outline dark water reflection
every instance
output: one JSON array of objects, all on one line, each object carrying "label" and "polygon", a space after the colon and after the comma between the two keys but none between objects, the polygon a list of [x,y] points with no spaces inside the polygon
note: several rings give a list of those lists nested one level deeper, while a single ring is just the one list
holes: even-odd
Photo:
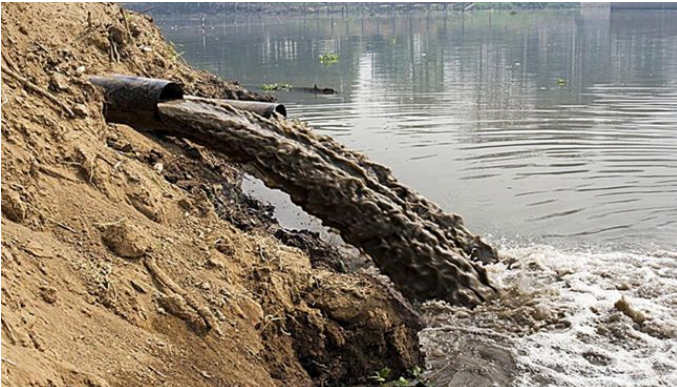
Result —
[{"label": "dark water reflection", "polygon": [[[287,104],[290,115],[310,122],[319,132],[330,135],[391,167],[399,178],[449,210],[462,214],[473,231],[513,240],[571,244],[615,244],[677,246],[677,12],[608,13],[585,11],[538,12],[515,14],[479,12],[464,15],[439,13],[381,16],[253,17],[249,18],[185,17],[158,20],[164,31],[190,63],[257,90],[261,84],[281,82],[301,86],[331,87],[340,91],[337,96],[317,96],[298,92],[278,93],[279,100]],[[336,65],[322,65],[317,57],[326,52],[338,52],[340,59]]]}]

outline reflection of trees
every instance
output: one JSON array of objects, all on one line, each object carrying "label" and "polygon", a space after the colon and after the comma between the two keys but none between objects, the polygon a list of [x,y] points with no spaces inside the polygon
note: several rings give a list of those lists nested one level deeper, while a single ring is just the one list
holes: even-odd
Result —
[{"label": "reflection of trees", "polygon": [[[354,78],[360,49],[360,36],[354,32],[359,27],[359,23],[347,19],[336,21],[329,18],[300,18],[286,19],[254,17],[236,21],[220,18],[210,18],[205,21],[206,44],[202,46],[198,43],[202,38],[202,30],[198,21],[179,24],[177,19],[167,18],[159,20],[165,34],[170,40],[184,45],[185,58],[199,67],[216,72],[227,78],[236,79],[245,84],[256,85],[268,82],[288,82],[295,85],[310,86],[315,82],[322,86],[336,87],[345,78],[347,87]],[[340,57],[339,63],[329,66],[322,65],[319,61],[319,55],[327,52],[337,52]]]},{"label": "reflection of trees", "polygon": [[[610,32],[612,39],[610,56],[615,59],[609,75],[614,83],[623,83],[629,80],[646,80],[649,76],[652,78],[651,83],[662,82],[666,84],[673,82],[677,79],[677,48],[677,24],[676,20],[677,12],[673,11],[645,11],[641,12],[623,11],[619,11],[610,13]],[[655,43],[658,37],[668,39],[664,47],[672,47],[672,50],[665,50],[656,49]]]},{"label": "reflection of trees", "polygon": [[[404,180],[433,198],[482,222],[486,214],[473,208],[473,203],[485,204],[493,220],[515,216],[506,227],[527,230],[547,224],[527,219],[529,213],[543,219],[552,213],[547,205],[516,214],[511,208],[552,199],[558,211],[575,209],[573,202],[589,203],[591,210],[582,215],[612,209],[598,193],[636,180],[646,187],[662,178],[655,191],[638,193],[637,202],[674,209],[665,191],[674,185],[674,110],[677,76],[677,12],[602,12],[519,12],[515,17],[502,12],[454,14],[437,13],[369,16],[243,17],[215,17],[204,19],[206,33],[202,34],[201,18],[160,19],[167,37],[186,46],[177,48],[189,62],[250,86],[284,81],[299,86],[327,86],[341,89],[343,101],[329,105],[297,108],[322,131],[341,137],[349,146],[366,151],[372,158],[392,166]],[[331,66],[320,65],[318,55],[330,51],[340,54],[340,62]],[[312,96],[279,93],[285,102],[316,103]],[[579,223],[560,223],[552,229],[570,233]],[[514,200],[503,202],[499,196],[513,196]],[[557,86],[557,78],[565,79],[566,86]]]},{"label": "reflection of trees", "polygon": [[566,2],[557,3],[529,2],[477,3],[468,2],[446,3],[423,3],[419,2],[397,3],[357,3],[353,4],[325,2],[281,3],[267,3],[233,2],[229,3],[209,2],[171,3],[164,2],[156,3],[142,2],[138,3],[125,3],[126,7],[138,11],[150,9],[153,14],[160,15],[174,14],[176,15],[198,13],[232,15],[246,15],[252,13],[260,13],[293,15],[306,14],[365,14],[369,15],[380,14],[389,14],[412,11],[420,12],[462,10],[473,4],[471,8],[475,10],[486,9],[502,10],[525,9],[547,9],[578,8],[578,3]]},{"label": "reflection of trees", "polygon": [[[349,100],[357,78],[360,60],[369,54],[374,74],[368,87],[379,88],[392,99],[403,101],[415,98],[419,104],[440,104],[462,101],[474,112],[502,111],[513,122],[528,118],[529,111],[564,104],[586,102],[585,88],[596,83],[641,81],[649,76],[667,82],[676,77],[677,50],[656,50],[651,41],[658,35],[672,37],[673,47],[677,30],[672,14],[650,12],[627,14],[620,12],[602,15],[554,12],[521,13],[516,17],[503,13],[478,12],[467,14],[428,13],[392,14],[358,17],[336,15],[293,17],[255,16],[235,19],[223,16],[204,19],[168,18],[161,21],[169,38],[186,46],[180,49],[189,61],[226,77],[252,85],[275,82],[285,82],[303,86],[315,84],[342,89],[345,97]],[[339,53],[339,63],[329,66],[320,65],[318,56],[326,52]],[[567,87],[553,93],[557,77],[567,80]]]}]

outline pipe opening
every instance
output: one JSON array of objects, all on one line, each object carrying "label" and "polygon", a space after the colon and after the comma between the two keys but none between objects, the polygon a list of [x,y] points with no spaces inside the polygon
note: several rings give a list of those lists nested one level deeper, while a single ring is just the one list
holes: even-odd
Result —
[{"label": "pipe opening", "polygon": [[285,106],[281,104],[277,104],[275,107],[274,111],[279,114],[286,118],[287,116],[287,112]]},{"label": "pipe opening", "polygon": [[183,99],[184,94],[182,88],[177,83],[170,82],[164,86],[161,92],[159,97],[159,101],[166,101],[170,100]]}]

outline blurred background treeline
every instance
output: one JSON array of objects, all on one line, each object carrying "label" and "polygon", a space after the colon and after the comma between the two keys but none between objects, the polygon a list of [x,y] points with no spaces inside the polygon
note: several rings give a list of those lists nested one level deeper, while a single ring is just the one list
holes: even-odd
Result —
[{"label": "blurred background treeline", "polygon": [[165,2],[159,3],[141,2],[139,3],[125,3],[126,7],[133,10],[158,14],[166,14],[207,13],[211,14],[258,13],[264,12],[273,14],[280,13],[364,13],[401,12],[412,10],[429,11],[437,11],[441,10],[454,11],[486,10],[490,9],[505,10],[569,9],[579,8],[580,3],[576,2],[456,2],[452,3],[444,2],[425,3],[421,2],[393,3],[347,3],[313,2],[293,3],[289,2],[275,3],[228,3],[206,2]]}]

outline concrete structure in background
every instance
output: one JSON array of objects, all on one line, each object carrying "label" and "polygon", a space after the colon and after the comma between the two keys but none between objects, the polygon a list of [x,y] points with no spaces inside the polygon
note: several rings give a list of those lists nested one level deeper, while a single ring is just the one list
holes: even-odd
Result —
[{"label": "concrete structure in background", "polygon": [[677,2],[580,2],[580,10],[601,9],[607,9],[611,11],[632,10],[654,10],[673,9],[677,9]]},{"label": "concrete structure in background", "polygon": [[[677,2],[610,2],[610,7],[612,11],[621,10],[652,10],[673,9],[677,9]],[[581,2],[581,7],[583,4]]]}]

